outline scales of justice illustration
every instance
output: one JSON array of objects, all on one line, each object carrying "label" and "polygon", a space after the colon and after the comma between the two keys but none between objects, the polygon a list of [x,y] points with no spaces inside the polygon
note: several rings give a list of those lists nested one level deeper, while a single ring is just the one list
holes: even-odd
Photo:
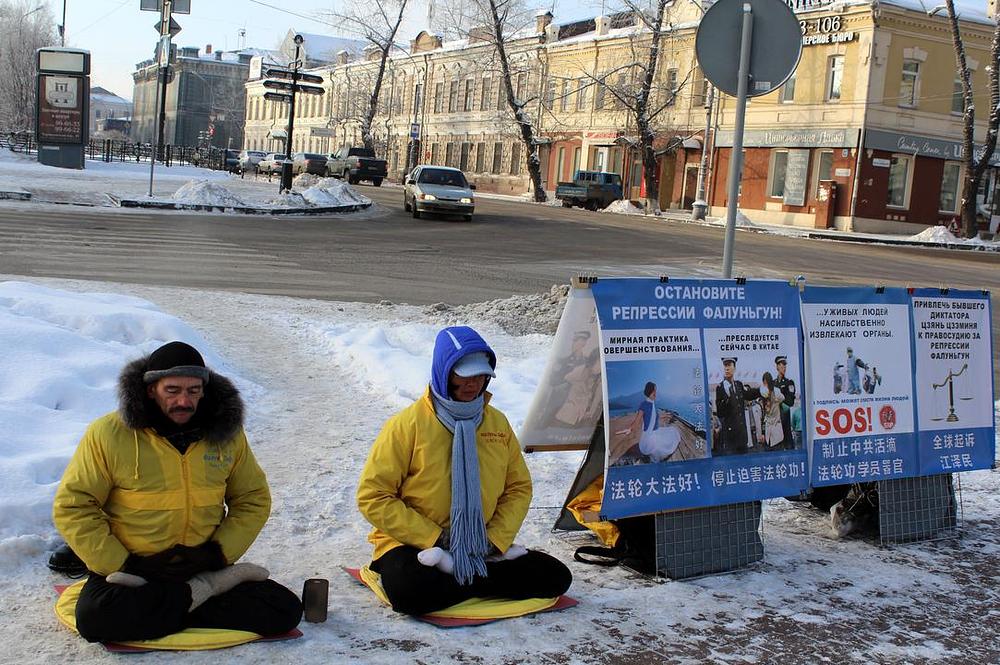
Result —
[{"label": "scales of justice illustration", "polygon": [[[959,393],[958,400],[967,401],[974,399],[969,390],[968,375],[965,374],[968,369],[968,363],[964,363],[958,372],[949,369],[947,377],[939,384],[931,383],[934,391],[934,411],[931,421],[937,421],[958,422],[960,418],[956,412],[956,381]],[[944,415],[944,393],[943,388],[947,388],[948,410],[947,416]]]}]

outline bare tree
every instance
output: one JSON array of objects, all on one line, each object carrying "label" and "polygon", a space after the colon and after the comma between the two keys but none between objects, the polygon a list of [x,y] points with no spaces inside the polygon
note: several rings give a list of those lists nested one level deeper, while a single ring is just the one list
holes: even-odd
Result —
[{"label": "bare tree", "polygon": [[332,16],[343,30],[360,36],[369,42],[377,54],[378,63],[373,72],[366,108],[359,118],[362,138],[366,148],[375,151],[377,146],[373,133],[373,123],[379,109],[379,102],[388,61],[392,50],[396,47],[396,36],[404,19],[409,0],[352,0],[341,12],[333,12]]},{"label": "bare tree", "polygon": [[690,77],[690,71],[680,80],[675,69],[665,80],[658,70],[665,36],[670,26],[664,26],[666,12],[673,0],[655,0],[651,11],[643,10],[635,0],[622,0],[626,11],[612,18],[634,17],[636,26],[648,31],[648,37],[632,39],[630,45],[632,58],[601,74],[593,73],[587,75],[587,79],[613,97],[618,106],[624,109],[636,127],[636,146],[640,154],[646,195],[646,209],[659,211],[659,177],[654,144],[661,114],[675,103],[677,95]]},{"label": "bare tree", "polygon": [[0,89],[0,127],[6,130],[25,130],[33,128],[36,99],[36,49],[56,43],[55,22],[47,6],[27,0],[0,0],[0,80],[4,81]]},{"label": "bare tree", "polygon": [[[998,126],[1000,126],[1000,60],[1000,22],[994,26],[990,52],[991,66],[987,67],[989,79],[988,85],[990,105],[984,147],[977,157],[974,146],[975,108],[970,72],[966,58],[964,41],[960,31],[959,20],[953,0],[946,0],[944,7],[947,13],[959,76],[961,81],[963,101],[963,138],[962,142],[964,169],[960,207],[963,233],[967,237],[974,237],[977,232],[976,222],[977,212],[976,195],[983,177],[988,167],[997,143]],[[927,13],[933,15],[941,10],[940,6]]]},{"label": "bare tree", "polygon": [[521,90],[516,89],[514,81],[518,68],[516,61],[516,38],[523,35],[523,31],[533,23],[536,10],[528,4],[531,0],[453,0],[442,6],[448,18],[449,27],[463,37],[474,36],[476,40],[487,44],[491,54],[490,62],[484,63],[484,67],[491,66],[498,71],[507,106],[516,126],[519,137],[524,146],[525,160],[533,191],[534,201],[545,202],[547,198],[541,179],[541,166],[535,121],[528,109],[537,98],[530,96],[526,86],[518,86]]}]

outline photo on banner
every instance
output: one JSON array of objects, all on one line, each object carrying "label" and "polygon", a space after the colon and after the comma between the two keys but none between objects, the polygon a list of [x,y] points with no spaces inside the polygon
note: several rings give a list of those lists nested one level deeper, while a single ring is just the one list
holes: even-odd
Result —
[{"label": "photo on banner", "polygon": [[995,457],[995,428],[993,394],[991,304],[989,294],[984,292],[931,289],[914,289],[911,295],[913,325],[918,428],[919,472],[924,475],[992,468]]},{"label": "photo on banner", "polygon": [[808,287],[802,294],[802,318],[805,335],[809,407],[807,425],[811,434],[811,485],[820,486],[919,476],[916,444],[909,294],[904,288],[850,287]]},{"label": "photo on banner", "polygon": [[786,282],[760,281],[617,278],[599,280],[592,288],[597,307],[606,396],[606,461],[602,516],[615,518],[674,509],[715,505],[797,494],[807,487],[806,453],[802,445],[801,416],[802,353],[797,286]]}]

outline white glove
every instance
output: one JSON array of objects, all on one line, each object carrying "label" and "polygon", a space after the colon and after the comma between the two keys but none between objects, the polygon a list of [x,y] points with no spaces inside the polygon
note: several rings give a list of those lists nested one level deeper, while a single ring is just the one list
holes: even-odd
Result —
[{"label": "white glove", "polygon": [[430,567],[435,567],[446,573],[451,574],[454,569],[454,560],[451,553],[437,546],[420,551],[417,556],[418,560],[421,564]]}]

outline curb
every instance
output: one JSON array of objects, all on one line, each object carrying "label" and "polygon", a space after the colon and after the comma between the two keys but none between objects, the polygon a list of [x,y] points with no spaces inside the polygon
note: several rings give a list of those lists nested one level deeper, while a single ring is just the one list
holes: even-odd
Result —
[{"label": "curb", "polygon": [[29,192],[21,190],[7,190],[3,191],[0,191],[0,199],[7,200],[15,200],[26,201],[31,199],[31,195]]},{"label": "curb", "polygon": [[167,210],[178,210],[216,212],[233,212],[250,215],[316,215],[354,212],[372,207],[374,202],[304,208],[268,208],[248,206],[228,206],[205,204],[179,203],[118,198],[109,194],[108,197],[120,208],[141,208]]}]

